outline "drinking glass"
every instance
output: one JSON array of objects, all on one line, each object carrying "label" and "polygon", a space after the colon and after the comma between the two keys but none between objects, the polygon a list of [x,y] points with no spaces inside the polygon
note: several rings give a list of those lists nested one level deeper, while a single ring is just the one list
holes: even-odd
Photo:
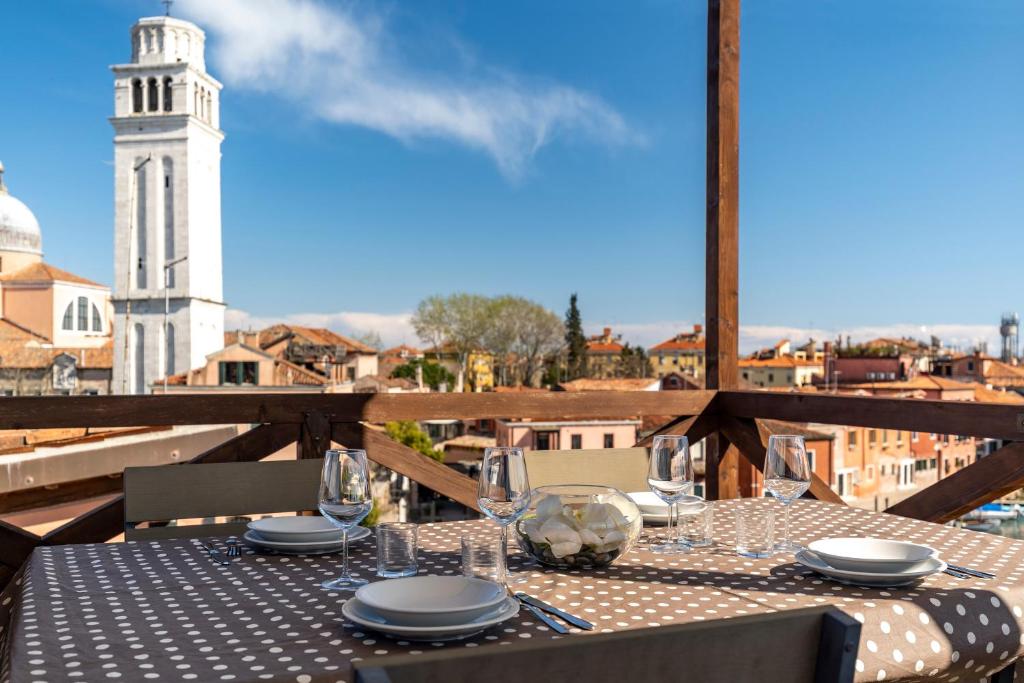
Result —
[{"label": "drinking glass", "polygon": [[695,502],[684,504],[679,508],[678,532],[681,538],[681,542],[690,547],[705,547],[712,544],[713,522],[713,506],[705,500],[696,500]]},{"label": "drinking glass", "polygon": [[774,435],[769,437],[764,470],[764,488],[784,505],[784,518],[781,539],[774,549],[784,552],[797,552],[802,549],[800,545],[791,541],[789,537],[789,516],[791,503],[808,490],[812,475],[803,437],[788,435]]},{"label": "drinking glass", "polygon": [[418,524],[410,523],[381,523],[376,526],[377,552],[377,575],[384,578],[396,578],[416,575],[417,571]]},{"label": "drinking glass", "polygon": [[[513,447],[493,447],[485,449],[478,485],[478,503],[481,511],[496,522],[500,528],[500,539],[503,552],[507,549],[507,527],[519,519],[525,512],[529,504],[531,495],[524,455],[521,448]],[[510,573],[506,569],[506,580]]]},{"label": "drinking glass", "polygon": [[735,512],[735,530],[736,540],[735,544],[737,555],[753,558],[764,558],[772,556],[775,514],[774,506],[768,501],[748,500],[737,505]]},{"label": "drinking glass", "polygon": [[337,578],[325,581],[321,585],[325,588],[333,590],[354,590],[367,583],[365,579],[356,578],[350,575],[348,567],[348,532],[367,516],[373,505],[366,454],[363,450],[340,449],[327,451],[325,455],[319,492],[319,511],[343,532],[343,555],[342,574]]},{"label": "drinking glass", "polygon": [[500,540],[491,535],[477,534],[466,534],[461,539],[461,565],[463,575],[491,581],[501,584],[505,583],[505,549]]},{"label": "drinking glass", "polygon": [[650,453],[648,480],[649,489],[669,505],[668,525],[667,530],[668,542],[652,546],[652,551],[662,553],[688,552],[688,546],[680,546],[674,533],[673,518],[677,502],[692,491],[694,486],[694,471],[687,436],[663,435],[654,438]]}]

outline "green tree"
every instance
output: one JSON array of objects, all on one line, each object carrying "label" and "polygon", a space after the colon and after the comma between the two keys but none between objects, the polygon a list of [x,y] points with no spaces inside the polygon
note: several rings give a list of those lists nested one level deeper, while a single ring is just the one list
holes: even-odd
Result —
[{"label": "green tree", "polygon": [[559,352],[562,346],[565,329],[562,323],[556,315],[539,304],[521,297],[503,296],[491,300],[491,323],[484,336],[485,347],[495,356],[497,364],[506,370],[511,370],[511,377],[504,376],[505,383],[510,384],[517,381],[530,386],[535,386],[540,378],[546,359]]},{"label": "green tree", "polygon": [[649,360],[645,349],[641,346],[631,346],[627,342],[621,352],[621,361],[619,369],[619,373],[622,377],[631,378],[645,378],[651,376],[651,370]]},{"label": "green tree", "polygon": [[483,340],[491,321],[490,316],[492,308],[490,299],[481,295],[457,293],[446,297],[435,295],[421,301],[410,320],[418,336],[425,342],[433,344],[439,356],[442,344],[449,344],[457,355],[464,374],[465,374],[469,353],[483,347]]},{"label": "green tree", "polygon": [[567,366],[568,379],[575,379],[586,376],[587,371],[586,362],[586,338],[583,333],[581,317],[577,304],[577,294],[573,293],[570,298],[570,306],[566,313],[565,324],[565,343],[568,355]]},{"label": "green tree", "polygon": [[422,367],[423,382],[433,390],[437,391],[444,382],[448,388],[454,387],[455,377],[445,366],[423,359],[414,359],[394,369],[391,374],[391,378],[404,378],[416,381],[416,367]]},{"label": "green tree", "polygon": [[383,349],[384,347],[382,339],[379,333],[375,331],[368,331],[352,337],[357,341],[379,351]]},{"label": "green tree", "polygon": [[417,423],[413,421],[386,422],[385,427],[386,434],[396,441],[440,462],[445,461],[443,452],[435,449],[428,435],[422,431]]}]

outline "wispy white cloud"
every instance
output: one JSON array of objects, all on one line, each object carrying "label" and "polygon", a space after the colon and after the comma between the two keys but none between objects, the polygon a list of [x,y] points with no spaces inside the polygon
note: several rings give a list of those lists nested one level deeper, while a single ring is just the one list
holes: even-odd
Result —
[{"label": "wispy white cloud", "polygon": [[419,341],[409,321],[412,314],[407,313],[389,314],[366,312],[343,311],[332,313],[296,313],[279,317],[257,316],[238,309],[227,309],[225,316],[225,327],[229,330],[258,330],[279,323],[328,328],[340,333],[352,336],[373,332],[378,333],[386,347],[405,343],[416,345]]},{"label": "wispy white cloud", "polygon": [[407,142],[419,138],[445,138],[488,153],[507,176],[518,176],[530,158],[556,135],[577,133],[606,144],[617,145],[641,141],[619,113],[597,96],[564,85],[530,79],[493,67],[466,65],[456,73],[433,71],[410,64],[398,48],[402,41],[390,34],[382,15],[355,11],[352,5],[329,4],[308,0],[180,0],[180,10],[214,35],[213,59],[219,74],[230,86],[285,96],[327,121],[368,127]]}]

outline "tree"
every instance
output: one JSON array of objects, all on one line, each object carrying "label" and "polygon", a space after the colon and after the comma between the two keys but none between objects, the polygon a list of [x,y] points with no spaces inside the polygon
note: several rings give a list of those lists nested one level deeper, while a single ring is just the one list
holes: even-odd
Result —
[{"label": "tree", "polygon": [[460,365],[465,375],[469,353],[482,347],[484,336],[490,323],[491,301],[486,297],[472,294],[458,293],[446,297],[435,295],[421,301],[412,317],[411,322],[418,336],[425,342],[433,344],[439,359],[442,345],[450,345],[453,351],[457,354]]},{"label": "tree", "polygon": [[645,350],[642,346],[637,346],[633,347],[627,342],[620,353],[621,359],[619,371],[622,377],[631,378],[645,378],[651,376],[651,370],[648,357]]},{"label": "tree", "polygon": [[385,431],[389,437],[443,464],[444,458],[443,452],[435,449],[428,435],[422,431],[417,423],[413,421],[398,421],[385,423]]},{"label": "tree", "polygon": [[421,367],[424,384],[437,392],[443,382],[450,389],[455,384],[455,376],[442,365],[427,360],[413,359],[405,364],[394,369],[391,374],[391,378],[404,378],[416,381],[416,367]]},{"label": "tree", "polygon": [[[485,347],[495,355],[497,364],[504,370],[512,369],[512,379],[535,387],[546,358],[561,350],[564,327],[558,317],[539,304],[520,297],[502,296],[491,300],[491,324],[484,337]],[[512,383],[506,375],[505,384]]]},{"label": "tree", "polygon": [[352,337],[357,341],[378,351],[382,350],[384,345],[381,337],[379,333],[375,331],[368,331]]},{"label": "tree", "polygon": [[573,293],[570,298],[570,306],[566,313],[565,326],[565,342],[567,349],[568,357],[567,366],[568,376],[570,380],[586,376],[587,371],[586,362],[586,338],[583,334],[581,316],[577,304],[577,294]]}]

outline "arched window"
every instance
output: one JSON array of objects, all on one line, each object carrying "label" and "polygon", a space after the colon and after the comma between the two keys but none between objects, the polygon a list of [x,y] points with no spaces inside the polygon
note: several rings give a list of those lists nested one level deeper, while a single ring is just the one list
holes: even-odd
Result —
[{"label": "arched window", "polygon": [[74,303],[69,303],[64,313],[61,327],[64,330],[74,330]]},{"label": "arched window", "polygon": [[159,92],[156,78],[150,77],[147,82],[148,108],[147,106],[148,111],[158,111],[158,100]]},{"label": "arched window", "polygon": [[[129,264],[137,267],[137,288],[145,288],[147,284],[145,265],[147,243],[146,238],[147,225],[146,198],[147,194],[146,171],[148,165],[144,165],[136,171],[136,199],[137,213],[136,218],[137,260],[135,264]],[[137,159],[135,164],[137,168],[142,159]]]},{"label": "arched window", "polygon": [[134,394],[145,394],[145,341],[144,328],[141,323],[134,324],[134,337],[133,379],[132,384]]},{"label": "arched window", "polygon": [[[175,228],[173,194],[174,190],[173,167],[173,160],[169,157],[164,157],[162,161],[164,172],[164,235],[165,239],[164,250],[164,263],[174,259],[175,253],[174,228]],[[167,284],[170,288],[175,286],[175,267],[171,266],[167,273]]]},{"label": "arched window", "polygon": [[89,308],[88,310],[89,303],[87,297],[78,297],[77,301],[78,315],[77,314],[78,322],[77,327],[79,331],[88,331],[88,320]]},{"label": "arched window", "polygon": [[165,370],[166,376],[174,375],[175,371],[175,326],[168,322],[166,334],[166,366]]},{"label": "arched window", "polygon": [[143,110],[143,87],[141,79],[136,78],[132,80],[131,94],[132,100],[132,111],[135,113],[141,113]]},{"label": "arched window", "polygon": [[102,321],[100,313],[98,308],[94,303],[92,306],[92,331],[97,332],[102,332]]},{"label": "arched window", "polygon": [[194,115],[198,117],[200,114],[200,103],[199,88],[198,84],[194,84]]},{"label": "arched window", "polygon": [[168,112],[172,111],[173,106],[172,87],[172,79],[169,77],[165,77],[163,83],[163,111]]}]

